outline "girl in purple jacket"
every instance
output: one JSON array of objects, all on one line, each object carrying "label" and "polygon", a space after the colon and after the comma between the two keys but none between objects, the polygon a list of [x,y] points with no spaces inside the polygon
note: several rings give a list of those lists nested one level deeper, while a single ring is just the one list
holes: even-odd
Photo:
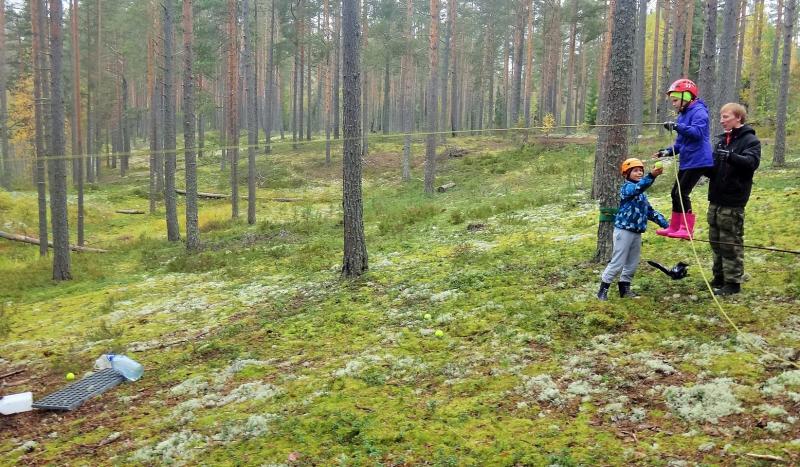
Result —
[{"label": "girl in purple jacket", "polygon": [[710,133],[708,109],[703,100],[698,98],[698,89],[694,82],[688,79],[679,79],[672,84],[667,92],[672,105],[679,113],[675,122],[667,122],[663,124],[667,130],[676,132],[677,136],[674,144],[653,154],[655,158],[680,154],[678,178],[672,189],[672,214],[669,227],[655,231],[659,235],[687,239],[692,236],[695,223],[695,215],[692,211],[691,201],[689,195],[703,174],[714,165],[710,140]]}]

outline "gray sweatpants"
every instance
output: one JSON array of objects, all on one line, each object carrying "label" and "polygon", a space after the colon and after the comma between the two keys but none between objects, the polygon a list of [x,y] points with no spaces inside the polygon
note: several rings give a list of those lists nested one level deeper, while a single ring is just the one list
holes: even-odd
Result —
[{"label": "gray sweatpants", "polygon": [[609,263],[601,275],[601,280],[610,284],[619,273],[619,282],[631,282],[639,264],[641,249],[641,233],[637,233],[622,229],[615,228],[613,232],[613,248],[612,257]]}]

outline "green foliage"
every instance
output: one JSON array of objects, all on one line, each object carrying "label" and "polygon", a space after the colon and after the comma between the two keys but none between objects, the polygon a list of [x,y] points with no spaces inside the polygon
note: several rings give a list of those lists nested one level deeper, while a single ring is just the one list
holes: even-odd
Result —
[{"label": "green foliage", "polygon": [[0,338],[7,338],[11,331],[11,327],[10,318],[6,311],[5,304],[0,301]]}]

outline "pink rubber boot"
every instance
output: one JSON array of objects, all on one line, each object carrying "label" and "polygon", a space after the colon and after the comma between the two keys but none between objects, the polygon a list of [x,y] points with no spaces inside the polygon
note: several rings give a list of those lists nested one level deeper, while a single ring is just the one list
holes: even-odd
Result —
[{"label": "pink rubber boot", "polygon": [[686,214],[685,212],[686,220],[685,224],[683,221],[684,213],[675,213],[681,218],[681,222],[679,228],[675,231],[667,234],[671,238],[688,239],[693,236],[693,231],[695,224],[696,219],[695,214],[687,212]]},{"label": "pink rubber boot", "polygon": [[681,213],[673,212],[670,219],[669,226],[666,228],[657,229],[656,232],[657,235],[665,236],[669,236],[669,234],[677,230],[679,225],[682,221],[682,217]]}]

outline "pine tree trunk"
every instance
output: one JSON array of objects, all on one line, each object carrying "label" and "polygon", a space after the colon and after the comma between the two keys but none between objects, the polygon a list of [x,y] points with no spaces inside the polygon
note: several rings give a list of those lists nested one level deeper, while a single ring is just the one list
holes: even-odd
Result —
[{"label": "pine tree trunk", "polygon": [[193,12],[192,0],[183,0],[182,8],[183,38],[183,59],[184,63],[183,90],[183,120],[185,171],[185,182],[186,186],[185,193],[186,248],[190,251],[196,250],[200,247],[198,220],[197,187],[197,162],[195,150],[195,131],[196,127],[195,110],[195,91],[193,63],[193,43],[194,39],[193,30]]},{"label": "pine tree trunk", "polygon": [[[609,67],[609,80],[608,93],[615,98],[606,100],[608,120],[608,124],[615,125],[628,123],[631,89],[630,76],[633,68],[634,40],[636,25],[636,0],[616,0],[613,13],[614,23],[611,42],[612,46]],[[608,129],[608,135],[604,146],[599,152],[603,157],[596,159],[595,185],[597,190],[600,207],[617,207],[619,203],[617,189],[619,182],[619,167],[628,150],[627,136],[628,132],[625,126],[613,126]],[[594,261],[601,262],[607,261],[611,258],[612,244],[613,222],[601,221],[598,228],[598,238]]]},{"label": "pine tree trunk", "polygon": [[271,154],[271,137],[273,121],[273,117],[275,113],[274,98],[274,59],[275,37],[275,0],[270,1],[270,29],[268,48],[268,56],[266,73],[267,79],[265,94],[265,117],[264,121],[265,141],[265,154]]},{"label": "pine tree trunk", "polygon": [[695,1],[691,0],[686,0],[687,15],[685,40],[684,45],[684,52],[683,63],[682,76],[687,77],[689,76],[689,70],[691,54],[691,46],[693,34],[693,26],[695,6]]},{"label": "pine tree trunk", "polygon": [[636,34],[635,39],[635,56],[633,76],[633,88],[631,110],[631,120],[634,125],[631,129],[631,135],[635,145],[642,130],[644,89],[644,73],[646,30],[647,8],[648,0],[640,0],[638,7],[638,17]]},{"label": "pine tree trunk", "polygon": [[[568,50],[567,79],[565,84],[567,93],[566,97],[565,124],[565,134],[573,133],[570,127],[575,125],[573,110],[574,106],[573,100],[574,98],[574,75],[575,57],[576,41],[577,23],[578,19],[576,16],[577,4],[577,0],[572,0],[570,7],[570,29]],[[633,79],[637,79],[635,75]]]},{"label": "pine tree trunk", "polygon": [[[95,42],[96,52],[96,64],[96,102],[96,122],[94,129],[92,152],[94,152],[94,170],[95,180],[99,182],[101,177],[102,159],[100,155],[103,146],[102,139],[102,121],[100,90],[102,90],[102,80],[104,67],[102,51],[103,50],[102,33],[102,0],[97,0],[96,21],[96,38]],[[87,139],[87,145],[91,139]]]},{"label": "pine tree trunk", "polygon": [[[340,97],[341,54],[341,14],[334,14],[335,31],[334,36],[334,64],[332,98],[333,138],[338,140],[340,135]],[[336,0],[336,5],[335,9],[341,13],[340,2]]]},{"label": "pine tree trunk", "polygon": [[412,76],[413,54],[412,32],[413,12],[413,0],[406,0],[406,13],[403,36],[404,42],[404,52],[401,64],[401,84],[403,91],[401,94],[402,104],[402,130],[404,134],[403,142],[402,176],[402,180],[406,182],[410,180],[411,176],[410,166],[411,156],[411,138],[413,115]]},{"label": "pine tree trunk", "polygon": [[514,28],[513,43],[513,62],[511,87],[510,110],[509,109],[510,120],[509,125],[512,127],[518,127],[521,91],[522,64],[523,50],[523,40],[525,32],[525,26],[527,22],[527,8],[525,4],[525,0],[518,0],[516,19],[516,24]]},{"label": "pine tree trunk", "polygon": [[[670,78],[670,72],[668,56],[668,47],[670,43],[670,30],[672,26],[670,0],[665,0],[662,9],[662,16],[664,25],[661,48],[661,83],[659,87],[660,95],[658,99],[659,112],[659,120],[663,122],[669,119],[670,106],[667,100],[662,93],[666,91],[671,83]],[[664,128],[659,126],[659,134],[663,134]]]},{"label": "pine tree trunk", "polygon": [[256,88],[256,69],[254,65],[253,43],[254,39],[254,29],[249,13],[249,6],[250,0],[244,0],[243,14],[244,28],[245,33],[243,37],[244,47],[247,107],[248,139],[248,224],[253,225],[256,221],[256,149],[258,142],[257,107]]},{"label": "pine tree trunk", "polygon": [[783,35],[783,22],[784,0],[777,0],[776,11],[775,33],[772,50],[770,74],[770,82],[775,83],[777,70],[778,56],[780,50],[781,42]]},{"label": "pine tree trunk", "polygon": [[37,187],[38,213],[38,223],[40,244],[39,253],[43,257],[48,255],[47,190],[47,177],[45,165],[46,143],[47,136],[46,123],[46,108],[43,98],[43,89],[46,85],[45,71],[45,55],[42,48],[45,43],[44,39],[45,21],[46,14],[45,5],[41,0],[31,0],[30,4],[32,23],[32,45],[34,84],[35,138],[34,146],[36,161],[36,167],[35,178]]},{"label": "pine tree trunk", "polygon": [[121,124],[120,133],[122,145],[122,153],[120,157],[121,172],[123,176],[127,174],[129,167],[129,162],[131,146],[130,139],[130,124],[128,116],[128,83],[124,73],[121,77],[122,106],[121,109]]},{"label": "pine tree trunk", "polygon": [[238,110],[239,106],[238,87],[239,82],[238,71],[238,60],[239,46],[238,41],[237,4],[236,0],[228,0],[227,4],[228,8],[228,40],[227,61],[228,91],[227,140],[229,157],[231,166],[230,171],[231,197],[231,214],[234,219],[239,217],[238,171],[239,153],[239,127]]},{"label": "pine tree trunk", "polygon": [[84,201],[83,166],[84,157],[83,152],[81,120],[80,70],[80,53],[78,27],[78,0],[71,0],[71,19],[72,49],[73,87],[73,111],[72,120],[73,148],[72,153],[74,158],[73,163],[75,167],[74,173],[76,178],[75,183],[77,190],[77,246],[83,246],[85,242],[84,233]]},{"label": "pine tree trunk", "polygon": [[[361,130],[362,144],[361,150],[362,152],[362,158],[366,158],[369,153],[369,147],[368,138],[369,132],[368,128],[369,116],[369,77],[365,62],[362,62],[360,70],[362,78],[362,96],[361,117],[362,126]],[[361,25],[363,29],[362,46],[362,50],[367,50],[368,45],[369,19],[368,13],[369,3],[365,0],[362,5],[362,20]]]},{"label": "pine tree trunk", "polygon": [[0,140],[0,186],[10,190],[11,178],[11,169],[9,157],[9,150],[7,121],[8,117],[6,87],[7,89],[6,64],[5,27],[5,13],[6,7],[5,0],[0,0],[0,32],[4,32],[0,36]]},{"label": "pine tree trunk", "polygon": [[[716,88],[716,61],[717,9],[717,0],[708,0],[705,2],[704,17],[704,21],[703,44],[701,54],[697,85],[701,94],[709,109],[717,109],[716,100],[717,91]],[[711,117],[712,128],[714,128],[716,118]]]},{"label": "pine tree trunk", "polygon": [[180,236],[177,213],[177,204],[175,188],[176,162],[176,115],[175,111],[176,99],[174,87],[174,42],[173,9],[172,0],[163,0],[162,6],[163,10],[164,59],[164,120],[163,124],[164,140],[163,146],[164,150],[165,172],[164,193],[168,241],[180,241]]},{"label": "pine tree trunk", "polygon": [[763,0],[756,0],[754,7],[754,11],[755,35],[750,62],[749,90],[748,101],[748,113],[751,119],[758,113],[758,83],[760,71],[761,51],[765,5]]},{"label": "pine tree trunk", "polygon": [[151,11],[153,19],[153,25],[148,38],[148,52],[147,75],[150,112],[150,132],[149,137],[150,141],[149,174],[149,210],[150,214],[155,214],[158,194],[163,191],[158,188],[159,155],[161,148],[161,141],[159,133],[160,97],[159,85],[157,87],[156,67],[156,47],[155,38],[158,30],[155,9]]},{"label": "pine tree trunk", "polygon": [[451,78],[450,115],[451,135],[455,137],[459,128],[460,115],[459,98],[459,79],[458,68],[459,64],[458,57],[457,24],[457,4],[458,0],[453,0],[448,4],[449,8],[450,38],[450,47],[452,58]]},{"label": "pine tree trunk", "polygon": [[746,12],[747,4],[747,0],[742,0],[740,8],[738,32],[737,34],[738,40],[738,44],[736,62],[736,70],[734,84],[736,102],[739,102],[740,98],[742,69],[743,67],[745,42],[746,38],[747,16]]},{"label": "pine tree trunk", "polygon": [[778,95],[776,117],[776,129],[774,149],[772,162],[774,167],[781,167],[785,165],[786,128],[788,101],[792,55],[792,41],[794,28],[794,24],[796,20],[796,4],[797,0],[785,0],[786,6],[785,8],[784,23],[782,30],[783,36],[783,50],[780,81],[778,91]]},{"label": "pine tree trunk", "polygon": [[[651,122],[656,122],[658,118],[658,87],[659,41],[659,36],[661,29],[660,20],[663,1],[668,1],[666,0],[657,0],[655,12],[655,23],[653,35],[653,45],[652,66],[650,100],[650,110],[649,117]],[[707,4],[712,1],[716,3],[716,0],[709,0]]]},{"label": "pine tree trunk", "polygon": [[737,36],[740,0],[726,0],[723,10],[723,29],[718,49],[719,65],[717,82],[720,83],[718,98],[716,103],[720,106],[730,102],[738,102],[736,95],[736,83],[731,82],[733,77],[735,77],[736,55],[738,51],[737,44]]},{"label": "pine tree trunk", "polygon": [[[534,43],[534,2],[529,0],[528,5],[529,12],[527,16],[527,39],[525,47],[526,56],[525,67],[524,89],[523,94],[524,116],[525,127],[531,127],[530,110],[531,112],[533,85],[533,65]],[[577,2],[573,0],[573,5]],[[478,105],[482,107],[482,102]],[[575,19],[574,24],[578,21]],[[574,30],[572,35],[574,37]]]},{"label": "pine tree trunk", "polygon": [[434,193],[434,189],[436,169],[436,145],[437,115],[438,95],[437,97],[438,65],[438,45],[439,39],[438,32],[440,8],[439,4],[439,0],[430,0],[429,57],[430,64],[429,69],[430,73],[427,92],[427,123],[426,150],[424,182],[424,190],[426,194],[431,195]]},{"label": "pine tree trunk", "polygon": [[360,128],[360,105],[361,93],[360,86],[359,29],[357,0],[343,0],[342,4],[344,101],[343,128],[344,132],[343,163],[343,219],[344,247],[342,273],[342,277],[357,277],[368,271],[368,261],[363,222],[362,183],[362,156]]},{"label": "pine tree trunk", "polygon": [[51,221],[53,237],[53,280],[59,281],[72,279],[71,270],[67,202],[67,176],[65,152],[64,115],[65,111],[62,84],[63,67],[62,63],[63,51],[63,38],[62,34],[63,14],[61,0],[50,0],[49,16],[50,20],[50,45],[51,71],[50,76],[51,90],[50,94],[51,114],[51,139],[49,169],[52,174],[51,178],[50,195]]},{"label": "pine tree trunk", "polygon": [[682,69],[684,54],[684,48],[686,41],[686,15],[688,8],[686,3],[693,0],[677,0],[672,16],[673,20],[672,48],[670,60],[669,81],[671,82],[681,78]]}]

